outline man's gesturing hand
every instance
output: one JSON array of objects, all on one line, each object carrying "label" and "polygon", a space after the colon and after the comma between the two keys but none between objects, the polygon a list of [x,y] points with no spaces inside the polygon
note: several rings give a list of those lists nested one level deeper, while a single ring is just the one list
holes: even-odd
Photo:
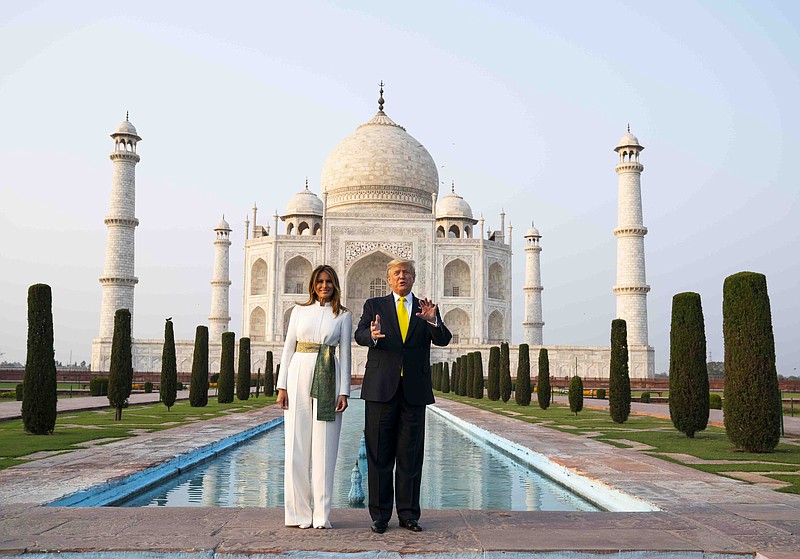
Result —
[{"label": "man's gesturing hand", "polygon": [[415,314],[416,316],[430,323],[434,323],[437,321],[436,314],[438,308],[438,304],[435,304],[427,298],[423,299],[424,300],[419,300],[421,311]]},{"label": "man's gesturing hand", "polygon": [[371,336],[373,340],[386,337],[381,332],[381,328],[380,319],[379,315],[376,314],[374,321],[371,321],[370,326]]}]

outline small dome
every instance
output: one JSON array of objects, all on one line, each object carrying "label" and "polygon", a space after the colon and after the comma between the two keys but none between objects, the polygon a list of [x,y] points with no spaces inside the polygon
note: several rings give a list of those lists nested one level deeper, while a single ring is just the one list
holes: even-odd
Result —
[{"label": "small dome", "polygon": [[127,119],[121,123],[118,127],[116,131],[117,134],[121,134],[138,135],[135,127]]},{"label": "small dome", "polygon": [[453,185],[450,194],[441,198],[436,205],[436,219],[442,219],[446,218],[451,219],[465,219],[474,221],[472,211],[470,205],[460,196],[455,193]]},{"label": "small dome", "polygon": [[230,227],[228,223],[224,218],[224,215],[223,217],[220,222],[219,222],[215,228],[215,230],[224,230],[231,231]]},{"label": "small dome", "polygon": [[138,135],[137,130],[129,120],[126,113],[126,118],[117,128],[111,135],[112,138],[118,135],[126,135],[135,137],[137,141],[142,139]]},{"label": "small dome", "polygon": [[638,138],[630,132],[630,128],[622,137],[619,141],[615,149],[616,150],[626,147],[637,147],[641,150],[645,149],[639,142]]},{"label": "small dome", "polygon": [[532,222],[532,226],[528,229],[524,236],[525,237],[541,237],[541,236],[537,228],[536,229]]},{"label": "small dome", "polygon": [[287,205],[286,216],[293,215],[309,215],[322,216],[323,212],[323,204],[319,197],[308,189],[307,182],[305,189],[294,196]]}]

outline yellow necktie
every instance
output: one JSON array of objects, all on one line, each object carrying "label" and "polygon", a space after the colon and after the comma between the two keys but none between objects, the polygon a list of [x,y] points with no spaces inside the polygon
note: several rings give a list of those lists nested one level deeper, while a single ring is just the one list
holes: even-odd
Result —
[{"label": "yellow necktie", "polygon": [[403,342],[405,341],[409,326],[409,315],[405,305],[406,297],[399,297],[398,301],[397,312],[400,329]]}]

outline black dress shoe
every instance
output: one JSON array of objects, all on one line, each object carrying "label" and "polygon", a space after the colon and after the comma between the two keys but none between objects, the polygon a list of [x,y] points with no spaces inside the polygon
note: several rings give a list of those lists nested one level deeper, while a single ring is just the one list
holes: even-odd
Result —
[{"label": "black dress shoe", "polygon": [[381,534],[385,532],[388,526],[388,522],[383,520],[377,520],[372,523],[371,527],[371,531],[375,533]]},{"label": "black dress shoe", "polygon": [[416,520],[412,519],[405,520],[401,519],[399,521],[399,526],[413,532],[421,532],[422,528],[421,527]]}]

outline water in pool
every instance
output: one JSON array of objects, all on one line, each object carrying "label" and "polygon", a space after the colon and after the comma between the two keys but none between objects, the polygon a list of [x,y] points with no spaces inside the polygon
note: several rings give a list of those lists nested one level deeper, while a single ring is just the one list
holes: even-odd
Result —
[{"label": "water in pool", "polygon": [[[564,510],[593,511],[596,507],[532,470],[483,443],[475,440],[435,414],[428,412],[426,423],[425,457],[420,500],[422,509],[544,510]],[[129,507],[158,506],[283,507],[284,427],[280,425],[227,452],[119,505]],[[361,399],[351,398],[350,406],[344,417],[334,484],[333,508],[348,508],[352,468],[357,462],[363,475],[362,488],[367,494],[366,459],[358,459],[364,420],[364,405]]]}]

